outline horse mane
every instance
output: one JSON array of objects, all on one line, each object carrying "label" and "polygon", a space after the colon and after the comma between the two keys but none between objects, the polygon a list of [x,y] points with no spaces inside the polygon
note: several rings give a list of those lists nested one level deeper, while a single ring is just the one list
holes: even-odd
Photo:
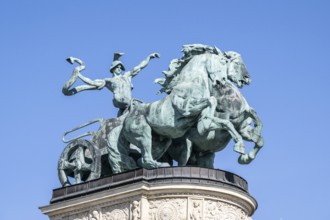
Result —
[{"label": "horse mane", "polygon": [[163,78],[159,78],[154,81],[156,82],[162,86],[162,87],[158,93],[162,93],[164,92],[168,94],[170,94],[174,86],[175,87],[178,83],[178,76],[181,72],[181,71],[185,66],[194,56],[203,54],[207,53],[214,54],[218,55],[223,53],[216,47],[212,47],[207,45],[201,44],[187,44],[189,45],[184,45],[182,50],[181,51],[183,54],[182,58],[174,59],[171,61],[167,71],[165,71],[161,72],[165,75],[165,79]]}]

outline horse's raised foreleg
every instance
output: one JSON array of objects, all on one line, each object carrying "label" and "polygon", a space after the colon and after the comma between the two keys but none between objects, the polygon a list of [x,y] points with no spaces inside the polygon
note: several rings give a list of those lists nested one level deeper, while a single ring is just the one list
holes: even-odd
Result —
[{"label": "horse's raised foreleg", "polygon": [[256,143],[250,135],[246,135],[246,133],[244,134],[242,134],[242,136],[244,139],[245,140],[250,141],[255,143],[255,145],[253,149],[248,153],[240,155],[238,159],[238,162],[241,164],[248,164],[254,159],[261,148],[262,148],[263,144],[263,139],[262,137],[258,138],[258,140]]},{"label": "horse's raised foreleg", "polygon": [[255,157],[261,148],[261,146],[258,146],[256,143],[254,147],[248,154],[243,154],[239,156],[238,161],[241,164],[249,164],[253,159],[254,161]]},{"label": "horse's raised foreleg", "polygon": [[198,133],[201,135],[206,134],[204,133],[209,132],[208,138],[213,138],[210,136],[214,136],[214,131],[220,129],[224,129],[228,131],[232,137],[235,142],[234,150],[239,153],[244,154],[245,154],[245,147],[241,136],[236,130],[233,124],[227,119],[223,119],[215,117],[214,115],[217,104],[217,99],[213,96],[212,95],[209,99],[209,104],[201,113],[197,126]]},{"label": "horse's raised foreleg", "polygon": [[255,126],[256,127],[252,128],[248,125],[242,129],[244,130],[248,129],[250,131],[246,132],[243,132],[242,135],[245,140],[251,141],[255,143],[254,147],[249,153],[241,155],[238,159],[239,164],[249,164],[256,156],[264,144],[263,138],[261,135],[262,124],[259,118],[256,113],[253,109],[249,109],[251,110],[248,112],[250,117],[254,120],[254,124]]},{"label": "horse's raised foreleg", "polygon": [[263,145],[263,139],[261,133],[262,125],[263,127],[262,123],[254,109],[251,108],[248,112],[249,116],[254,120],[254,124],[255,126],[251,131],[251,135],[252,141],[256,143],[258,146],[262,147]]},{"label": "horse's raised foreleg", "polygon": [[234,126],[228,119],[214,118],[213,119],[213,123],[210,125],[213,125],[209,128],[212,130],[225,129],[230,134],[233,139],[235,143],[234,147],[234,151],[235,151],[241,154],[245,154],[245,148],[242,137],[237,131]]}]

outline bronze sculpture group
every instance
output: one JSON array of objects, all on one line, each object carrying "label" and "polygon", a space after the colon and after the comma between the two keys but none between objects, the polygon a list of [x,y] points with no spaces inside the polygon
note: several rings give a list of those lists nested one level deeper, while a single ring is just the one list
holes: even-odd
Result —
[{"label": "bronze sculpture group", "polygon": [[[150,55],[132,70],[122,74],[125,67],[118,58],[123,54],[116,53],[110,70],[114,77],[101,80],[92,80],[82,75],[81,71],[85,69],[85,65],[81,60],[71,57],[67,59],[72,65],[76,61],[79,65],[74,70],[71,78],[64,86],[62,91],[66,95],[72,95],[81,91],[106,88],[113,92],[113,102],[115,107],[119,108],[118,117],[111,119],[97,119],[69,131],[65,135],[82,127],[98,121],[101,125],[97,132],[90,132],[68,141],[69,143],[65,148],[60,158],[58,168],[60,180],[63,186],[71,185],[68,177],[74,178],[74,183],[91,180],[104,176],[143,167],[148,169],[169,166],[173,165],[173,160],[177,161],[179,166],[196,166],[213,168],[215,152],[223,150],[232,138],[235,143],[234,150],[240,154],[238,162],[242,164],[248,164],[254,159],[263,144],[261,133],[262,124],[256,113],[248,104],[239,90],[243,85],[248,85],[251,79],[240,55],[235,52],[222,52],[218,48],[200,44],[183,45],[183,54],[181,58],[172,60],[167,71],[163,71],[165,78],[159,78],[154,81],[163,87],[159,91],[167,94],[163,99],[150,103],[139,102],[132,98],[131,91],[132,87],[131,79],[148,64],[151,59],[160,57],[156,52]],[[253,142],[256,146],[249,152],[245,151],[243,140]],[[81,80],[86,84],[70,89],[77,79]],[[92,140],[81,139],[87,135],[92,135]]]}]

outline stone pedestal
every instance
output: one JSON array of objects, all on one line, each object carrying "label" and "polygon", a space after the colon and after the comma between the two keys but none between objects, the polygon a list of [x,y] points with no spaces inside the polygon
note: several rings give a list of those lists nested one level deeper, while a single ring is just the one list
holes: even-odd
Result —
[{"label": "stone pedestal", "polygon": [[257,203],[255,199],[248,194],[246,181],[235,174],[219,170],[191,167],[170,167],[150,170],[140,169],[80,184],[53,190],[52,198],[49,205],[40,208],[43,213],[49,216],[50,220],[147,220],[184,220],[188,219],[195,220],[250,220],[257,207]]}]

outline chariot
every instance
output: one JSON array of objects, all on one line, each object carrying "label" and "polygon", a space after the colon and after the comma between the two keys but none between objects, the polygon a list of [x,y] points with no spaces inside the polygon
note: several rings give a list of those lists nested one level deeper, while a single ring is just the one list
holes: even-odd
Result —
[{"label": "chariot", "polygon": [[[59,178],[62,185],[65,186],[95,179],[112,174],[111,168],[108,159],[108,145],[106,140],[105,131],[109,125],[114,126],[118,123],[118,119],[109,119],[97,118],[77,127],[74,128],[64,133],[62,140],[63,142],[68,144],[63,151],[58,162],[58,166]],[[95,132],[91,132],[89,131],[73,138],[67,140],[66,136],[71,133],[78,130],[93,124],[95,123],[100,123],[99,129]],[[92,139],[86,139],[83,137],[88,137],[89,135]],[[71,184],[70,177],[73,179]]]}]

